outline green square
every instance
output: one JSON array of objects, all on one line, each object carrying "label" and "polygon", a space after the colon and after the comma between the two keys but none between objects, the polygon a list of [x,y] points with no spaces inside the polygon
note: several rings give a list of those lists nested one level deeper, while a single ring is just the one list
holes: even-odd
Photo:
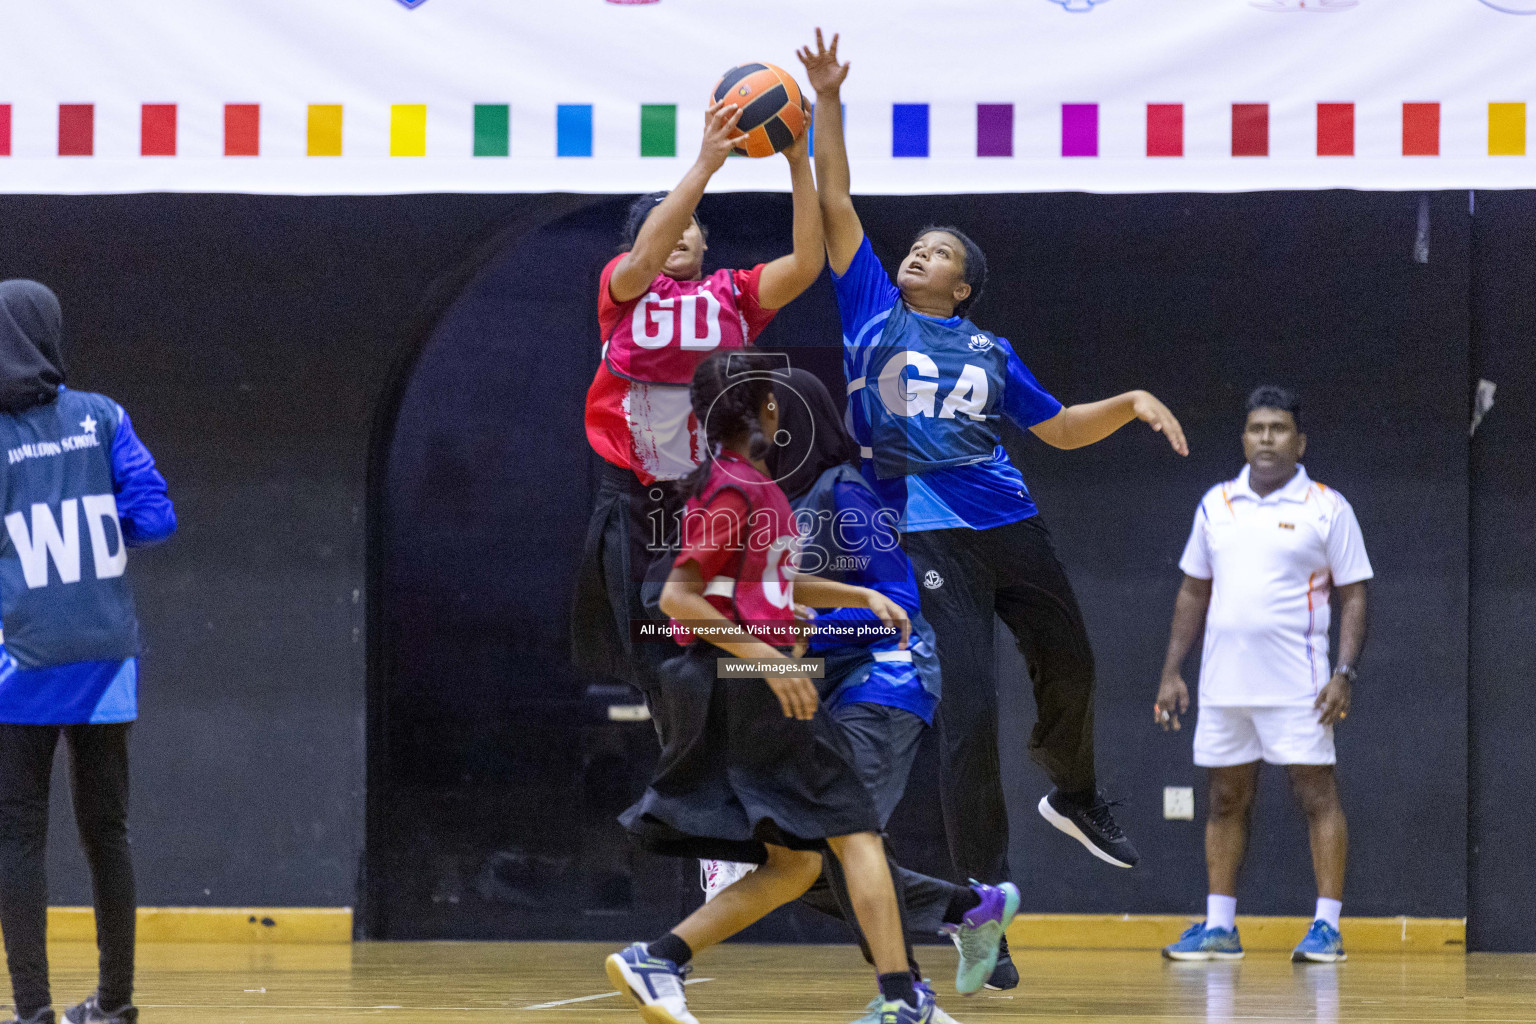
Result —
[{"label": "green square", "polygon": [[670,104],[642,104],[641,109],[640,136],[640,156],[645,157],[676,157],[676,124],[677,106]]},{"label": "green square", "polygon": [[504,157],[509,156],[510,115],[509,104],[477,104],[475,108],[473,156]]}]

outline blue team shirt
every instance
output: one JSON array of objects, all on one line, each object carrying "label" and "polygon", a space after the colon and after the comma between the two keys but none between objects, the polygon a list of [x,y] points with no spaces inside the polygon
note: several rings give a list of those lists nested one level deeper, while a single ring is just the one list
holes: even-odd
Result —
[{"label": "blue team shirt", "polygon": [[[907,532],[952,528],[986,529],[1033,517],[1038,511],[1019,472],[999,443],[989,461],[940,469],[893,479],[878,480],[869,457],[864,460],[864,475],[885,505],[902,513],[901,528]],[[901,294],[875,255],[867,235],[844,275],[832,274],[842,323],[845,376],[851,380],[860,375],[856,366],[861,354],[878,340],[882,329]],[[1064,406],[1041,386],[1004,338],[996,339],[1007,353],[1007,380],[1002,401],[1002,413],[1025,430],[1057,415]],[[850,429],[863,449],[871,444],[870,425],[850,408]],[[963,318],[957,317],[936,321],[946,325],[958,325]]]},{"label": "blue team shirt", "polygon": [[[101,724],[130,722],[137,718],[137,659],[80,662],[32,669],[20,669],[10,655],[0,645],[0,722],[19,724]],[[163,541],[176,530],[176,518],[164,478],[155,467],[154,459],[135,433],[124,410],[111,450],[112,473],[122,535],[127,547],[142,547]]]}]

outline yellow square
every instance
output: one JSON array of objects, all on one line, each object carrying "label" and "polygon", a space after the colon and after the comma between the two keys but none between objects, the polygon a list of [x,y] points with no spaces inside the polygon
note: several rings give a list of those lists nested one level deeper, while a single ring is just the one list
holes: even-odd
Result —
[{"label": "yellow square", "polygon": [[424,157],[426,153],[426,134],[427,106],[423,104],[396,104],[391,107],[390,155],[394,157]]},{"label": "yellow square", "polygon": [[308,121],[307,154],[311,156],[342,156],[342,144],[343,106],[339,104],[313,104],[308,107]]},{"label": "yellow square", "polygon": [[1489,156],[1526,156],[1526,103],[1489,103]]}]

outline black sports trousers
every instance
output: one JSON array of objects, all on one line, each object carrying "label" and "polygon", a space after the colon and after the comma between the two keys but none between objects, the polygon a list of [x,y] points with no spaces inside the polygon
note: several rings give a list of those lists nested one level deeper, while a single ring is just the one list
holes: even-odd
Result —
[{"label": "black sports trousers", "polygon": [[936,721],[941,733],[941,798],[951,856],[960,875],[994,885],[1008,879],[1008,824],[1000,772],[998,737],[998,678],[994,648],[994,614],[1008,626],[1027,662],[1038,715],[1029,740],[1029,754],[1058,788],[1069,793],[1090,790],[1096,786],[1093,737],[1094,662],[1081,611],[1045,524],[1037,516],[986,530],[950,529],[905,533],[902,540],[918,581],[923,614],[934,630],[945,686]]},{"label": "black sports trousers", "polygon": [[136,893],[127,832],[129,723],[94,725],[24,725],[0,723],[0,923],[18,1018],[24,1020],[51,1005],[46,948],[47,895],[45,853],[53,756],[61,732],[68,745],[71,787],[77,826],[92,878],[99,956],[99,1004],[110,1011],[131,1003],[134,970]]}]

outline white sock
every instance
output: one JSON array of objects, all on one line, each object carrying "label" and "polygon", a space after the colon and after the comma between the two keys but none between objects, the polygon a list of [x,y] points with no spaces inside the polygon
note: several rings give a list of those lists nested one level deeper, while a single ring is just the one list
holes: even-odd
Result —
[{"label": "white sock", "polygon": [[1208,895],[1206,923],[1208,927],[1230,930],[1235,929],[1236,898],[1232,896],[1221,895],[1212,893]]},{"label": "white sock", "polygon": [[1325,898],[1318,898],[1316,906],[1315,920],[1325,921],[1336,930],[1340,927],[1340,915],[1342,907],[1342,901]]}]

